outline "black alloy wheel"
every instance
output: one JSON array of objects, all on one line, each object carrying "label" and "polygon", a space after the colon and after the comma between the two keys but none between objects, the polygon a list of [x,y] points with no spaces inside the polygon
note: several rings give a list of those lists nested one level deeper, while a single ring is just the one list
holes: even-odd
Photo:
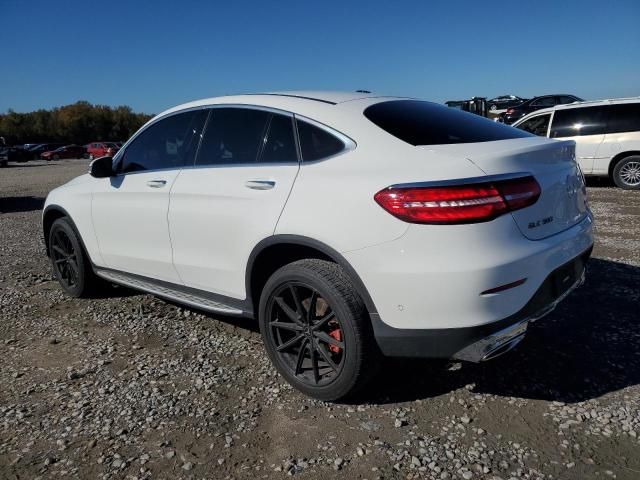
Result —
[{"label": "black alloy wheel", "polygon": [[260,328],[267,353],[277,370],[293,387],[314,398],[325,401],[343,400],[361,391],[376,373],[380,364],[381,355],[374,337],[370,319],[365,305],[346,272],[337,264],[326,260],[314,259],[303,259],[285,265],[271,275],[261,292],[259,311]]},{"label": "black alloy wheel", "polygon": [[91,296],[97,288],[106,285],[94,274],[90,261],[83,248],[78,234],[70,220],[65,216],[54,221],[48,235],[48,243],[49,253],[54,275],[65,292],[73,297],[82,297]]},{"label": "black alloy wheel", "polygon": [[314,386],[326,385],[332,382],[341,373],[345,356],[345,343],[342,338],[342,328],[339,319],[327,301],[314,287],[297,282],[286,282],[276,291],[269,304],[269,332],[278,355],[291,374],[304,383]]},{"label": "black alloy wheel", "polygon": [[80,272],[78,262],[78,254],[73,243],[64,229],[56,229],[52,236],[52,240],[50,245],[52,262],[54,267],[54,273],[61,284],[67,289],[72,289],[77,287],[80,277]]}]

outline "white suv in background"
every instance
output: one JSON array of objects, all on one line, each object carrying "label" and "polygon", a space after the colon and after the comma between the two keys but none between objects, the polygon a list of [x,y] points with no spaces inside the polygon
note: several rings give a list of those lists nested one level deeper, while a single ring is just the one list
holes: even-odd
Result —
[{"label": "white suv in background", "polygon": [[303,92],[220,97],[189,103],[161,113],[140,129],[115,156],[94,160],[88,173],[49,193],[43,214],[44,237],[55,275],[68,295],[87,296],[107,280],[214,313],[258,319],[266,350],[277,369],[295,387],[316,398],[333,401],[358,391],[375,372],[380,355],[487,360],[507,351],[521,341],[530,322],[544,315],[581,282],[592,246],[592,220],[582,176],[574,159],[574,142],[555,142],[467,113],[420,100],[356,93]]},{"label": "white suv in background", "polygon": [[618,187],[628,189],[640,189],[640,97],[634,98],[591,101],[558,106],[536,111],[516,122],[513,126],[537,135],[566,140],[574,140],[576,144],[576,157],[585,175],[608,176]]}]

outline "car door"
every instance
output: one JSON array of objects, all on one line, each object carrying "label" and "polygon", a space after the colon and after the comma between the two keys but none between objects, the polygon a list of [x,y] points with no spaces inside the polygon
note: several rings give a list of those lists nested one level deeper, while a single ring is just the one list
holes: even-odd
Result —
[{"label": "car door", "polygon": [[292,114],[256,108],[227,106],[212,108],[194,166],[181,171],[171,192],[169,222],[174,254],[174,265],[186,286],[238,299],[245,299],[245,270],[250,253],[258,242],[272,235],[298,172],[299,164]]},{"label": "car door", "polygon": [[576,144],[576,159],[585,174],[593,174],[594,160],[598,158],[599,150],[604,138],[606,129],[607,111],[606,106],[592,106],[590,107],[558,108],[554,113],[550,130],[550,138],[561,138],[565,140],[574,140]]},{"label": "car door", "polygon": [[184,163],[192,163],[207,112],[199,109],[167,116],[153,123],[135,137],[114,160],[115,176],[101,180],[92,197],[92,219],[101,254],[108,268],[174,283],[181,283],[172,262],[172,250],[167,221],[170,190]]},{"label": "car door", "polygon": [[594,159],[594,174],[605,175],[609,174],[609,167],[612,159],[623,152],[640,150],[640,102],[634,101],[610,105],[608,108],[608,114],[607,127],[605,137],[601,145],[596,159]]}]

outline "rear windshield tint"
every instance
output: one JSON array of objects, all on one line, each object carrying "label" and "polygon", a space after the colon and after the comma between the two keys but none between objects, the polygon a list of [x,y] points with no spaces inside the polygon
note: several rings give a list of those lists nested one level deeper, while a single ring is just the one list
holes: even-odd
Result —
[{"label": "rear windshield tint", "polygon": [[527,132],[486,119],[477,115],[429,102],[414,100],[393,100],[372,105],[364,110],[364,115],[372,122],[392,135],[414,146],[486,142],[500,140],[528,137],[534,136]]}]

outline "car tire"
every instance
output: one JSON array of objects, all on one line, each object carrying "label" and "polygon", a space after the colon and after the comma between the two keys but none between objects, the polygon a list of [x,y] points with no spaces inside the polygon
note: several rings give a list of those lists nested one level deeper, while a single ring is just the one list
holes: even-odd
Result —
[{"label": "car tire", "polygon": [[640,190],[640,155],[633,155],[621,159],[615,166],[612,173],[612,180],[616,186],[623,189],[636,190]]},{"label": "car tire", "polygon": [[351,397],[361,390],[376,373],[380,363],[381,355],[374,338],[369,317],[365,306],[345,271],[335,263],[317,259],[305,259],[283,266],[268,279],[261,295],[259,307],[259,320],[261,333],[268,355],[278,371],[292,386],[309,396],[324,401],[336,401]]},{"label": "car tire", "polygon": [[56,161],[60,159],[59,155],[54,155],[53,158],[53,160],[57,160]]},{"label": "car tire", "polygon": [[54,276],[66,293],[74,297],[89,297],[102,282],[94,273],[89,259],[83,247],[78,234],[68,218],[63,217],[54,221],[49,232],[48,241],[49,253]]}]

